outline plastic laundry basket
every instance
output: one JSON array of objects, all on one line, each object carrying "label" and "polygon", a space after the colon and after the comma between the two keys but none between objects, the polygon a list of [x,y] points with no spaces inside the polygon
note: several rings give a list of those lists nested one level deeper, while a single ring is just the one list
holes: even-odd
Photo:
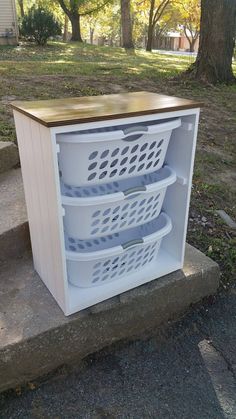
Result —
[{"label": "plastic laundry basket", "polygon": [[142,124],[122,126],[121,129],[108,127],[107,131],[99,132],[85,132],[65,133],[57,135],[57,140],[60,145],[60,151],[58,156],[61,175],[64,183],[73,186],[80,186],[106,183],[155,171],[162,167],[172,131],[181,125],[181,119],[178,118],[165,122],[154,124]]},{"label": "plastic laundry basket", "polygon": [[107,236],[86,241],[76,240],[67,236],[66,243],[66,249],[67,269],[69,282],[74,285],[80,287],[91,287],[101,285],[112,281],[117,280],[123,276],[148,266],[156,259],[160,246],[162,238],[170,232],[172,227],[171,220],[163,211],[158,218],[144,225],[112,235]]},{"label": "plastic laundry basket", "polygon": [[157,217],[161,210],[167,187],[175,182],[176,178],[175,172],[169,166],[165,166],[156,172],[146,175],[91,187],[73,187],[62,184],[61,187],[63,208],[65,209],[64,222],[64,229],[69,236],[81,239],[85,239],[104,236],[110,234],[143,224]]}]

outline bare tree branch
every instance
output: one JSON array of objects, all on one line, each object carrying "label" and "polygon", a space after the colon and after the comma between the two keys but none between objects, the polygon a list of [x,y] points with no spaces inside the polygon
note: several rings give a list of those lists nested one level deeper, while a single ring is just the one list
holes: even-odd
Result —
[{"label": "bare tree branch", "polygon": [[94,13],[100,10],[104,7],[109,3],[111,2],[111,0],[107,0],[102,4],[93,9],[90,9],[90,10],[86,12],[80,13],[80,16],[83,16]]},{"label": "bare tree branch", "polygon": [[154,17],[153,21],[154,25],[156,24],[159,19],[160,19],[169,3],[170,3],[170,0],[164,0],[157,9],[154,15]]}]

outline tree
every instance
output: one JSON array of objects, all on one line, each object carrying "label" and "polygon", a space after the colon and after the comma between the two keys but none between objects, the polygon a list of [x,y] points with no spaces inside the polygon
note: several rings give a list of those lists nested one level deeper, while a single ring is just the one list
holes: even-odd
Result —
[{"label": "tree", "polygon": [[58,0],[61,7],[64,12],[68,17],[71,23],[72,29],[72,35],[71,40],[76,41],[83,42],[81,34],[80,20],[82,16],[88,15],[98,11],[104,7],[110,0],[100,0],[96,1],[88,0]]},{"label": "tree", "polygon": [[147,1],[139,0],[132,3],[132,16],[131,14],[132,21],[132,36],[134,44],[138,47],[143,47],[143,43],[145,38],[148,20],[148,18]]},{"label": "tree", "polygon": [[46,10],[39,6],[40,7],[33,6],[25,16],[22,20],[21,30],[22,36],[29,36],[33,38],[37,44],[42,46],[46,45],[47,41],[49,37],[61,34],[61,26],[59,22],[55,18],[53,14],[48,10]]},{"label": "tree", "polygon": [[121,21],[122,41],[122,47],[128,49],[133,49],[134,47],[132,36],[132,26],[130,8],[130,0],[122,0],[120,1],[121,7]]},{"label": "tree", "polygon": [[158,22],[161,18],[166,10],[168,6],[171,2],[171,0],[150,0],[149,16],[148,31],[148,35],[146,48],[147,52],[152,50],[152,46],[154,33],[155,28]]},{"label": "tree", "polygon": [[158,39],[162,38],[166,35],[167,37],[169,31],[174,31],[179,28],[180,17],[177,9],[173,6],[175,5],[171,3],[167,8],[160,19],[156,25],[155,30],[155,38]]},{"label": "tree", "polygon": [[96,26],[96,35],[107,40],[110,46],[116,45],[120,45],[121,24],[120,7],[120,1],[115,0],[111,5],[110,3],[98,14],[98,18]]},{"label": "tree", "polygon": [[21,18],[23,18],[25,14],[24,5],[24,0],[18,0],[18,3],[20,11]]},{"label": "tree", "polygon": [[197,40],[199,36],[199,32],[198,30],[194,30],[192,26],[190,25],[189,24],[189,28],[187,24],[185,25],[184,26],[184,32],[187,39],[189,43],[189,50],[190,52],[194,52],[195,45]]},{"label": "tree", "polygon": [[184,33],[189,43],[189,48],[190,52],[194,52],[194,48],[200,32],[200,0],[182,0],[181,2],[177,2],[176,6],[179,13],[179,23],[182,23],[183,27]]},{"label": "tree", "polygon": [[121,27],[120,20],[120,0],[113,0],[112,4],[109,2],[105,7],[94,13],[90,15],[86,15],[81,18],[81,31],[85,39],[88,39],[90,43],[94,43],[95,38],[101,45],[103,41],[107,43],[111,46],[116,45],[120,45],[120,31]]},{"label": "tree", "polygon": [[72,41],[76,41],[83,42],[81,35],[80,23],[79,2],[78,0],[71,0],[68,4],[63,0],[58,0],[59,3],[64,12],[68,17],[71,23],[72,31],[72,35],[71,39]]},{"label": "tree", "polygon": [[235,81],[232,69],[232,58],[234,49],[235,41],[236,15],[236,0],[201,0],[200,42],[198,53],[196,61],[187,72],[194,78],[214,84],[218,82],[225,83],[230,83]]},{"label": "tree", "polygon": [[64,22],[63,37],[63,41],[66,42],[68,41],[68,26],[69,20],[67,15],[65,13],[64,18]]},{"label": "tree", "polygon": [[94,43],[94,35],[98,20],[98,15],[97,13],[95,14],[91,14],[93,15],[86,16],[86,22],[87,30],[89,34],[89,43],[92,44]]}]

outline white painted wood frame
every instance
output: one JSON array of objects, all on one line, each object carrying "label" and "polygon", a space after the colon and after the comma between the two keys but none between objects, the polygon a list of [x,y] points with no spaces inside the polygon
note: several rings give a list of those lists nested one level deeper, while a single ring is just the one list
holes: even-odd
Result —
[{"label": "white painted wood frame", "polygon": [[[183,267],[188,216],[197,134],[199,114],[199,108],[103,121],[85,123],[48,128],[19,112],[14,109],[14,115],[22,169],[34,264],[35,269],[63,311],[66,316],[90,306],[179,269]],[[97,287],[81,288],[68,284],[65,249],[63,222],[63,211],[61,197],[58,164],[58,153],[57,134],[81,130],[136,123],[180,117],[182,122],[181,126],[173,131],[166,156],[165,161],[177,173],[177,181],[172,185],[168,187],[164,201],[163,210],[170,216],[173,226],[172,231],[162,240],[161,247],[155,262],[136,272],[125,276],[120,279]]]}]

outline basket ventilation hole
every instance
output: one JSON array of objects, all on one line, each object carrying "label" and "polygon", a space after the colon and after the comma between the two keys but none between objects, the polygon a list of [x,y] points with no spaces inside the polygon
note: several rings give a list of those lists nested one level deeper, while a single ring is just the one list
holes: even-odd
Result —
[{"label": "basket ventilation hole", "polygon": [[89,181],[94,179],[96,177],[96,173],[95,172],[91,174],[88,176],[88,179]]},{"label": "basket ventilation hole", "polygon": [[106,159],[105,161],[103,161],[99,167],[101,169],[105,168],[107,166],[108,162]]},{"label": "basket ventilation hole", "polygon": [[97,162],[94,162],[90,164],[88,168],[88,170],[92,170],[97,166]]},{"label": "basket ventilation hole", "polygon": [[96,151],[92,152],[89,156],[89,160],[92,160],[96,158],[98,154],[98,153],[99,152]]},{"label": "basket ventilation hole", "polygon": [[119,153],[119,148],[117,148],[112,152],[111,156],[114,157]]},{"label": "basket ventilation hole", "polygon": [[109,150],[106,150],[101,153],[101,157],[102,159],[108,156],[109,152]]}]

